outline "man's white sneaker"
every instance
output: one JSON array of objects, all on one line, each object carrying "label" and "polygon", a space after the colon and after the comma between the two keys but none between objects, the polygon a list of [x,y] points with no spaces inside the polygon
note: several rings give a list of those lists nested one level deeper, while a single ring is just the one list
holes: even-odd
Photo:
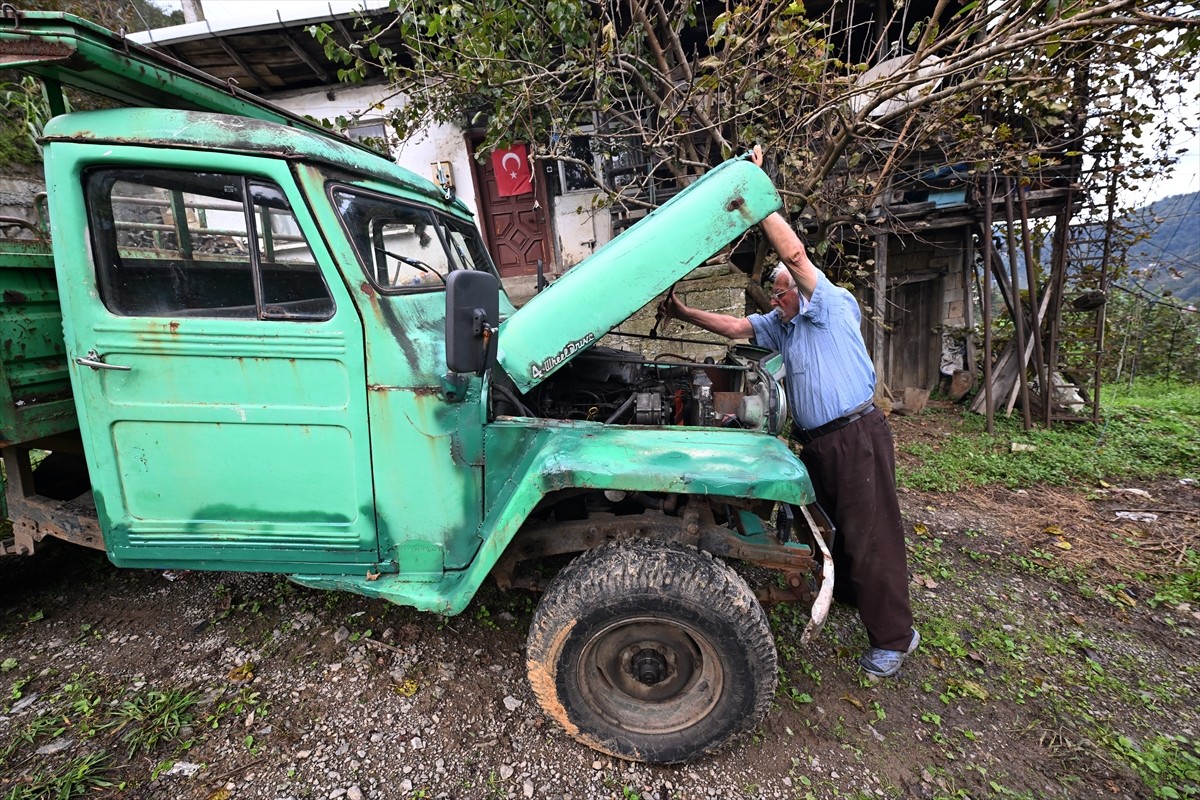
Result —
[{"label": "man's white sneaker", "polygon": [[920,636],[914,627],[911,642],[907,649],[902,651],[896,651],[877,648],[871,648],[859,658],[858,662],[861,668],[868,673],[877,677],[889,677],[899,671],[907,655],[911,653],[919,646]]}]

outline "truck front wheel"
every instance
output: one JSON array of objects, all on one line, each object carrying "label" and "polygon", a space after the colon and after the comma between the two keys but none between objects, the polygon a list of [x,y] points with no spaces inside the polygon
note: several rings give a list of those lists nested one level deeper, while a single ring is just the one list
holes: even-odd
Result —
[{"label": "truck front wheel", "polygon": [[756,727],[764,717],[776,687],[776,652],[766,615],[744,580],[727,566],[704,553],[682,545],[639,541],[610,543],[583,554],[560,572],[541,600],[531,625],[527,651],[528,678],[542,708],[575,738],[593,748],[629,760],[668,764],[695,758]]}]

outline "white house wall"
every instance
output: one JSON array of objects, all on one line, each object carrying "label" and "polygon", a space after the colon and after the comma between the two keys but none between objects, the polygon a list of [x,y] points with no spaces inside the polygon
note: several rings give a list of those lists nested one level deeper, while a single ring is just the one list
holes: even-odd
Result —
[{"label": "white house wall", "polygon": [[[446,124],[436,124],[409,140],[392,142],[393,158],[399,165],[427,178],[436,179],[431,165],[441,162],[450,162],[456,194],[472,212],[478,214],[478,207],[469,154],[461,128]],[[338,116],[365,121],[383,118],[388,112],[399,109],[405,101],[401,94],[381,101],[385,86],[341,86],[335,89],[323,88],[273,96],[271,101],[293,112],[319,119],[335,120]]]},{"label": "white house wall", "polygon": [[[574,191],[552,198],[552,234],[554,238],[558,273],[580,262],[612,237],[611,217],[607,207],[595,206],[601,196],[592,191]],[[478,218],[478,200],[472,176],[472,165],[463,130],[451,124],[435,124],[410,140],[392,142],[392,153],[396,163],[421,175],[434,179],[433,164],[450,162],[456,194]],[[330,89],[324,88],[274,95],[272,101],[290,111],[318,119],[335,120],[338,116],[365,121],[381,118],[404,104],[402,94],[381,101],[384,86],[348,86],[332,89],[333,99],[329,99]],[[541,180],[545,170],[535,170],[535,177]]]}]

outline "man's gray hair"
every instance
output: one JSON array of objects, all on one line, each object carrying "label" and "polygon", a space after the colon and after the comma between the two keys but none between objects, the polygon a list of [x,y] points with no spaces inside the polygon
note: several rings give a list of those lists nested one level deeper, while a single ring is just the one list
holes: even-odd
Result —
[{"label": "man's gray hair", "polygon": [[795,280],[784,264],[781,263],[776,265],[770,274],[770,278],[773,283],[777,279],[782,275],[786,275],[788,279],[788,283],[791,285],[795,285]]}]

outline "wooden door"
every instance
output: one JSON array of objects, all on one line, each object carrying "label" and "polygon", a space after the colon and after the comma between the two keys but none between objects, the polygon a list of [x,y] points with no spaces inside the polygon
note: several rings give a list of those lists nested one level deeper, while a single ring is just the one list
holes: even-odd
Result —
[{"label": "wooden door", "polygon": [[912,280],[889,287],[885,313],[886,335],[886,360],[883,377],[893,392],[902,392],[904,388],[935,388],[939,379],[941,339],[938,329],[942,282],[940,277],[931,277],[921,280]]},{"label": "wooden door", "polygon": [[[544,181],[535,168],[532,174],[533,192],[507,197],[500,197],[491,158],[485,154],[481,164],[478,158],[473,160],[481,226],[493,258],[502,278],[536,274],[539,258],[549,270],[550,262],[546,224],[547,215]],[[471,143],[473,153],[480,142],[474,139]]]}]

